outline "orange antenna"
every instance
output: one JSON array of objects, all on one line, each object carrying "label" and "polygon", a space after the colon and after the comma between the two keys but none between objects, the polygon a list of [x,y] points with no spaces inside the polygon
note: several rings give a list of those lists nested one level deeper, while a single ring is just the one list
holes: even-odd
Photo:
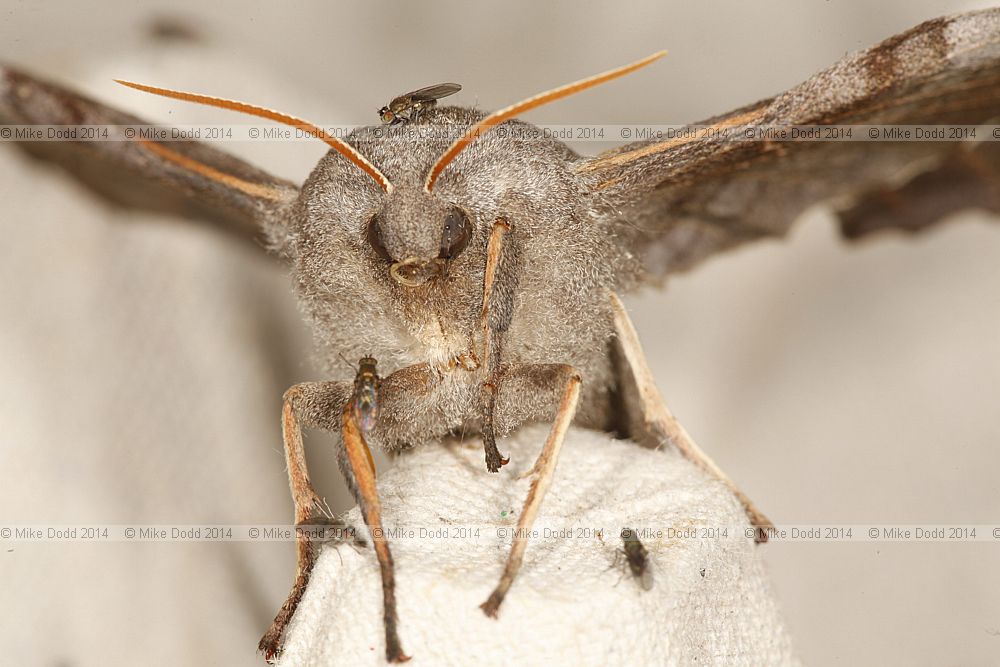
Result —
[{"label": "orange antenna", "polygon": [[271,120],[294,127],[323,141],[373,178],[386,193],[392,192],[392,185],[382,173],[354,148],[342,140],[332,136],[314,124],[290,115],[238,101],[150,86],[128,81],[115,79],[118,83],[134,89],[165,97],[236,111]]},{"label": "orange antenna", "polygon": [[574,94],[625,75],[646,66],[666,54],[666,51],[659,51],[639,61],[541,93],[488,115],[472,126],[447,149],[432,167],[425,182],[425,191],[430,192],[442,171],[462,150],[476,138],[493,127],[526,111]]}]

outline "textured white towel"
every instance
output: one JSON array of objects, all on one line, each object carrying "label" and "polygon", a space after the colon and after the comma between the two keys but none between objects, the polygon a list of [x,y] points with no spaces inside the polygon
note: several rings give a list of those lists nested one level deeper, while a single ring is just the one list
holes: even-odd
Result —
[{"label": "textured white towel", "polygon": [[[719,482],[712,480],[671,448],[652,451],[598,432],[570,430],[552,485],[537,522],[537,530],[572,528],[571,537],[532,539],[521,571],[501,608],[498,621],[487,618],[478,607],[495,587],[510,545],[511,533],[530,483],[515,476],[530,467],[545,438],[547,427],[526,428],[499,444],[512,461],[495,476],[484,471],[480,441],[420,447],[401,456],[378,478],[386,529],[448,531],[448,539],[401,538],[390,541],[396,565],[400,637],[415,665],[520,665],[795,664],[797,660],[755,546],[745,533],[747,524],[741,507]],[[378,663],[384,660],[380,576],[373,549],[331,544],[323,548],[309,587],[290,626],[282,666]],[[661,539],[644,539],[652,561],[654,586],[645,592],[626,570],[619,535],[624,526],[663,532]],[[728,526],[728,537],[713,540],[685,536]],[[460,527],[479,527],[479,540],[458,538]],[[364,526],[357,507],[348,514],[349,523]],[[603,528],[603,540],[586,531]]]}]

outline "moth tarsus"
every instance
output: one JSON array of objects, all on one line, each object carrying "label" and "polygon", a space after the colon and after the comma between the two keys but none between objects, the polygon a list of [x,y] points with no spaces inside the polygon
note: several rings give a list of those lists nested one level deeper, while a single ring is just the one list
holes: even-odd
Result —
[{"label": "moth tarsus", "polygon": [[[341,432],[341,446],[338,452],[338,463],[349,487],[361,508],[366,524],[372,532],[375,552],[380,566],[383,590],[386,657],[389,662],[403,662],[409,659],[403,651],[398,637],[394,567],[388,543],[382,537],[381,510],[376,484],[376,471],[370,448],[365,438],[377,423],[381,379],[377,372],[377,361],[369,355],[359,360],[356,375],[339,417]],[[301,431],[302,422],[313,424],[323,421],[321,416],[304,409],[313,388],[309,385],[297,385],[286,392],[283,425],[283,435],[289,469],[289,477],[296,509],[297,574],[293,586],[286,600],[259,644],[258,649],[270,663],[281,653],[285,631],[306,589],[318,556],[318,545],[326,534],[325,525],[344,525],[333,520],[313,489],[306,470]],[[319,525],[323,532],[317,532],[313,527]]]},{"label": "moth tarsus", "polygon": [[374,371],[374,360],[369,357],[362,360],[358,375],[362,382],[355,381],[355,392],[347,402],[343,411],[341,421],[342,449],[338,458],[343,473],[361,509],[366,524],[371,531],[376,555],[380,568],[383,596],[383,618],[386,660],[391,663],[405,662],[411,659],[404,652],[398,634],[398,618],[395,591],[395,570],[390,548],[382,525],[380,500],[377,489],[374,463],[357,416],[359,412],[358,403],[364,396],[363,390],[369,385],[381,383]]},{"label": "moth tarsus", "polygon": [[629,570],[634,579],[644,591],[652,590],[653,582],[652,567],[647,548],[642,543],[638,537],[638,532],[631,528],[622,528],[621,537],[623,544],[623,553]]},{"label": "moth tarsus", "polygon": [[324,511],[320,504],[316,504],[317,513],[309,518],[306,522],[296,523],[295,530],[297,548],[299,552],[298,567],[295,582],[285,602],[277,613],[271,625],[258,643],[258,652],[262,654],[266,662],[273,663],[280,657],[284,642],[284,633],[305,591],[319,552],[318,546],[330,542],[343,542],[353,546],[365,546],[364,541],[356,535],[355,530]]},{"label": "moth tarsus", "polygon": [[379,117],[384,124],[395,125],[408,121],[416,121],[424,111],[435,107],[438,100],[456,93],[462,89],[461,85],[454,83],[441,83],[419,89],[393,98],[389,103],[378,110]]}]

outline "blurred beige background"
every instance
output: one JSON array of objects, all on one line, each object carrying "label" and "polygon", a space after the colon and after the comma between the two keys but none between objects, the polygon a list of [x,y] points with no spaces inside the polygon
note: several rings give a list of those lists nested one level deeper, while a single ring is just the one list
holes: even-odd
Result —
[{"label": "blurred beige background", "polygon": [[[0,144],[0,323],[0,523],[284,523],[291,515],[277,422],[281,392],[291,383],[319,377],[310,365],[310,347],[280,266],[218,234],[174,219],[120,211],[98,200],[58,173]],[[1000,380],[1000,226],[972,213],[914,240],[888,235],[857,249],[843,249],[821,209],[805,217],[793,237],[726,256],[629,302],[662,390],[688,430],[778,523],[1000,523],[997,391]],[[109,82],[118,77],[240,98],[330,124],[373,123],[375,108],[397,93],[448,79],[466,86],[457,102],[490,108],[667,47],[669,58],[642,73],[526,116],[537,123],[691,122],[783,90],[846,54],[930,18],[986,4],[900,0],[879,3],[667,4],[394,4],[378,2],[214,5],[190,2],[137,5],[116,0],[98,8],[66,3],[8,3],[0,17],[0,59],[70,84],[112,104],[162,122],[242,122],[230,114],[145,97]],[[293,568],[292,544],[20,544],[0,554],[0,635],[5,661],[18,665],[255,664],[255,643],[287,591]],[[799,651],[808,664],[988,664],[1000,651],[999,544],[774,544],[763,548]],[[279,175],[301,182],[325,148],[317,144],[226,144],[226,148]],[[337,506],[346,506],[333,458],[312,436],[312,469]],[[150,25],[165,16],[191,27],[197,39],[154,39]]]}]

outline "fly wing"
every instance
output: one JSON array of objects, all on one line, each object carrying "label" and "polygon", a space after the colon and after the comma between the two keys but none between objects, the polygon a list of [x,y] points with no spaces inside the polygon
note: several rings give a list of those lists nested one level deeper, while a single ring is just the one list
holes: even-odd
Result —
[{"label": "fly wing", "polygon": [[442,83],[425,87],[402,96],[411,98],[415,102],[423,102],[434,101],[454,94],[460,91],[463,87],[459,84],[453,83]]}]

